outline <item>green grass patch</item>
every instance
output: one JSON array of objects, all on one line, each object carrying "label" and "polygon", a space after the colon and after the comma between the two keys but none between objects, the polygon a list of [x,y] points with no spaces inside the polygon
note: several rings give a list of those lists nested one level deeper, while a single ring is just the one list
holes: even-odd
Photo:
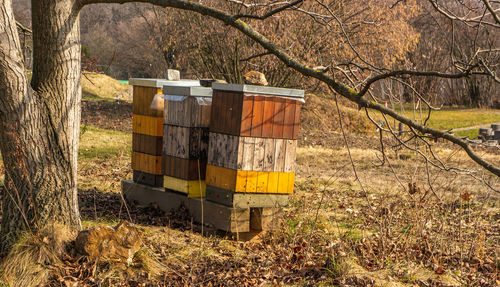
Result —
[{"label": "green grass patch", "polygon": [[468,129],[470,130],[458,131],[454,133],[457,137],[466,137],[470,139],[477,139],[479,134],[479,129]]},{"label": "green grass patch", "polygon": [[81,128],[79,155],[79,159],[83,160],[100,158],[112,156],[120,154],[130,156],[132,147],[131,146],[132,141],[130,133],[101,129],[90,126],[85,126]]},{"label": "green grass patch", "polygon": [[[496,109],[441,109],[443,110],[432,111],[429,119],[427,122],[427,126],[441,130],[446,130],[458,128],[462,128],[494,123],[500,123],[500,110]],[[421,115],[419,110],[413,112],[413,110],[404,110],[402,114],[407,117],[414,120],[419,123],[426,120],[427,115],[427,111],[423,110]],[[377,112],[372,112],[370,116],[379,122],[383,120],[383,117]],[[394,121],[393,119],[388,117],[389,124],[393,125]],[[401,111],[395,110],[399,113]]]}]

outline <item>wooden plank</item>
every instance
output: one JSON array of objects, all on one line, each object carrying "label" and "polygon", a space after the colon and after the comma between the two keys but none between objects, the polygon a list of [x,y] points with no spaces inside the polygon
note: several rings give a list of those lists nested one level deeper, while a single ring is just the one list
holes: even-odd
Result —
[{"label": "wooden plank", "polygon": [[267,193],[272,193],[270,194],[278,193],[278,187],[279,177],[279,173],[275,172],[271,172],[268,176],[267,191]]},{"label": "wooden plank", "polygon": [[272,126],[273,128],[274,108],[274,102],[273,98],[267,97],[264,102],[263,115],[263,120],[262,137],[266,138],[270,138],[273,137],[273,131]]},{"label": "wooden plank", "polygon": [[284,172],[295,172],[296,149],[297,144],[297,140],[284,140],[286,144],[285,158],[284,163]]},{"label": "wooden plank", "polygon": [[252,170],[257,171],[266,171],[264,170],[265,152],[265,140],[267,139],[261,138],[255,138],[254,141],[255,141],[254,148],[254,155],[253,159]]},{"label": "wooden plank", "polygon": [[267,193],[289,193],[289,177],[294,173],[272,172],[265,172],[249,171],[235,170],[209,165],[207,165],[206,183],[208,185],[236,192],[251,193],[257,193],[257,187],[258,183],[262,187],[258,190]]},{"label": "wooden plank", "polygon": [[274,167],[273,171],[284,171],[285,164],[286,144],[282,139],[276,139],[275,142],[275,150],[274,163]]},{"label": "wooden plank", "polygon": [[164,188],[169,189],[179,192],[187,194],[188,197],[204,197],[205,195],[206,186],[205,181],[195,180],[185,180],[172,177],[168,176],[164,176]]},{"label": "wooden plank", "polygon": [[283,138],[284,115],[285,111],[285,99],[277,97],[273,99],[275,99],[274,107],[275,107],[274,111],[273,124],[273,138]]},{"label": "wooden plank", "polygon": [[[190,199],[189,202],[188,209],[193,218],[197,222],[201,222],[202,217],[204,224],[214,227],[221,231],[237,233],[248,232],[250,231],[250,209],[238,209],[218,204],[198,198],[194,199]],[[201,207],[203,204],[203,210]]]},{"label": "wooden plank", "polygon": [[275,146],[276,139],[268,138],[265,139],[264,148],[264,162],[263,171],[278,171],[274,169],[275,154],[276,144]]},{"label": "wooden plank", "polygon": [[163,117],[153,117],[133,114],[133,131],[134,133],[163,137]]},{"label": "wooden plank", "polygon": [[257,181],[259,174],[259,172],[255,171],[247,171],[245,175],[244,171],[242,171],[237,173],[238,178],[239,177],[246,177],[246,189],[244,190],[240,190],[236,189],[236,191],[243,192],[254,193],[258,192],[257,187]]},{"label": "wooden plank", "polygon": [[294,133],[295,116],[296,100],[288,99],[286,99],[285,102],[284,116],[283,133],[283,138],[288,139],[293,139]]},{"label": "wooden plank", "polygon": [[220,107],[219,109],[220,101],[220,91],[213,91],[212,100],[211,112],[210,117],[210,132],[218,133],[220,124],[219,123]]},{"label": "wooden plank", "polygon": [[256,138],[250,137],[240,137],[240,141],[243,143],[238,146],[243,146],[243,153],[241,165],[241,169],[239,163],[238,165],[238,169],[249,171],[254,170],[253,167],[255,151],[255,144]]},{"label": "wooden plank", "polygon": [[200,179],[203,180],[205,179],[207,162],[202,160],[194,159],[184,159],[166,155],[162,155],[162,173],[165,175],[182,179],[189,180],[196,180]]},{"label": "wooden plank", "polygon": [[234,190],[236,183],[236,170],[228,169],[221,167],[211,165],[207,165],[206,174],[206,180],[205,178],[206,184],[230,190]]},{"label": "wooden plank", "polygon": [[133,181],[138,183],[145,184],[150,186],[159,187],[163,187],[163,176],[161,175],[156,175],[147,173],[140,171],[134,170],[133,173]]},{"label": "wooden plank", "polygon": [[161,160],[161,156],[155,156],[147,154],[135,152],[132,152],[132,169],[148,173],[157,175],[161,175],[162,173]]},{"label": "wooden plank", "polygon": [[238,135],[243,136],[250,136],[251,134],[252,127],[253,111],[254,97],[250,96],[242,96],[243,98],[242,104],[241,121],[240,131],[239,131]]},{"label": "wooden plank", "polygon": [[254,96],[254,101],[252,113],[252,126],[250,135],[253,137],[261,137],[262,135],[262,131],[264,112],[264,102],[265,98],[260,96]]},{"label": "wooden plank", "polygon": [[279,220],[282,216],[282,208],[264,208],[250,208],[250,230],[258,230],[260,231],[265,230],[275,230],[279,228],[280,224]]},{"label": "wooden plank", "polygon": [[295,106],[296,104],[295,111],[294,122],[293,135],[293,139],[298,139],[300,123],[300,116],[301,110],[303,103],[299,101],[296,101]]},{"label": "wooden plank", "polygon": [[162,142],[163,138],[162,137],[133,133],[132,138],[132,150],[136,152],[146,153],[152,155],[162,155],[162,147],[163,143]]},{"label": "wooden plank", "polygon": [[252,194],[248,193],[239,193],[219,188],[213,186],[207,185],[206,190],[206,199],[210,201],[222,204],[228,206],[238,208],[265,207],[284,207],[288,205],[289,199],[289,194],[273,194],[261,193],[263,194],[256,193]]}]

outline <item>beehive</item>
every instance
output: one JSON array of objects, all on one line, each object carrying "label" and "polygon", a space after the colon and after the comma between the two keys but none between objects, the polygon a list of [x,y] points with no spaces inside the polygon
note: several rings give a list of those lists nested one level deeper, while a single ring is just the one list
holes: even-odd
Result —
[{"label": "beehive", "polygon": [[151,104],[156,94],[161,94],[163,85],[199,86],[199,81],[186,80],[176,81],[171,81],[159,79],[145,79],[135,78],[128,81],[133,87],[133,118],[132,159],[133,181],[153,186],[162,186],[164,180],[162,175],[161,162],[163,139],[163,111],[159,110],[151,109]]},{"label": "beehive", "polygon": [[295,176],[295,159],[301,107],[303,103],[304,91],[300,90],[258,86],[231,84],[213,83],[213,91],[212,112],[210,122],[208,161],[206,173],[207,196],[208,200],[230,206],[251,207],[270,207],[274,205],[283,205],[287,199],[287,195],[293,192],[293,188]]},{"label": "beehive", "polygon": [[164,177],[164,187],[168,190],[184,193],[189,197],[201,197],[205,195],[205,178],[206,170],[209,133],[208,128],[210,119],[212,96],[212,91],[210,88],[198,87],[178,87],[164,86],[163,92],[166,95],[164,115],[164,133],[162,166]]}]

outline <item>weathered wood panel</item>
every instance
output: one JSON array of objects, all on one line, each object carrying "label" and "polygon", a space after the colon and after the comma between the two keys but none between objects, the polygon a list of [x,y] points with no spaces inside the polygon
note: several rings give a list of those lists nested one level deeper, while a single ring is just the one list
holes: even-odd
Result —
[{"label": "weathered wood panel", "polygon": [[226,168],[209,165],[207,165],[206,183],[211,186],[236,192],[251,193],[272,193],[276,194],[281,193],[293,193],[293,185],[295,177],[295,173],[273,172],[245,171],[228,169]]},{"label": "weathered wood panel", "polygon": [[163,136],[163,117],[153,117],[133,114],[133,132],[135,133],[161,137]]},{"label": "weathered wood panel", "polygon": [[205,181],[201,180],[186,180],[168,176],[164,176],[164,182],[163,184],[166,189],[168,189],[187,194],[188,197],[205,197],[206,186]]},{"label": "weathered wood panel", "polygon": [[250,229],[258,231],[267,230],[277,230],[280,226],[279,222],[281,217],[282,217],[283,213],[281,208],[269,208],[262,207],[258,208],[250,208]]},{"label": "weathered wood panel", "polygon": [[162,174],[161,160],[161,156],[155,156],[147,154],[135,152],[132,152],[132,169],[135,170],[140,171],[151,174],[160,175]]},{"label": "weathered wood panel", "polygon": [[208,164],[237,170],[254,171],[283,172],[295,172],[295,162],[297,141],[293,140],[266,138],[240,137],[216,133],[210,133],[210,142],[208,154]]},{"label": "weathered wood panel", "polygon": [[213,186],[207,185],[206,190],[206,199],[210,201],[222,204],[226,206],[238,208],[263,207],[284,207],[288,205],[289,195],[287,194],[260,194],[256,193],[252,194],[248,193],[236,193],[232,191],[219,188]]},{"label": "weathered wood panel", "polygon": [[164,125],[164,130],[163,153],[165,155],[188,159],[199,159],[206,160],[207,156],[209,136],[208,128],[191,128],[168,125]]},{"label": "weathered wood panel", "polygon": [[148,116],[155,117],[163,117],[163,111],[150,109],[151,104],[155,95],[162,93],[162,89],[158,88],[137,86],[133,86],[133,114]]},{"label": "weathered wood panel", "polygon": [[205,97],[198,99],[195,97],[187,97],[181,101],[166,100],[165,105],[164,120],[164,124],[186,127],[209,127],[211,111],[211,98]]},{"label": "weathered wood panel", "polygon": [[133,133],[132,138],[132,150],[136,152],[144,153],[152,155],[162,155],[163,137],[155,136],[144,135],[144,134]]},{"label": "weathered wood panel", "polygon": [[185,159],[166,155],[162,155],[162,170],[163,174],[169,176],[187,180],[196,180],[200,179],[204,181],[206,173],[206,166],[207,164],[206,160],[190,159]]},{"label": "weathered wood panel", "polygon": [[139,183],[144,184],[155,187],[163,187],[163,176],[161,175],[156,175],[147,173],[140,171],[134,170],[133,173],[133,181]]}]

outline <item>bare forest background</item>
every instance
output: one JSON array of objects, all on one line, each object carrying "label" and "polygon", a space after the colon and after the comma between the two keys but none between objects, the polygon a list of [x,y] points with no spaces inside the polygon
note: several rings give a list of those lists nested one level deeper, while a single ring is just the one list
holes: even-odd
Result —
[{"label": "bare forest background", "polygon": [[[159,8],[148,4],[133,3],[124,5],[114,4],[102,6],[89,5],[81,12],[82,68],[88,71],[105,73],[115,78],[125,80],[134,77],[163,78],[167,68],[180,69],[184,78],[213,78],[224,79],[229,82],[241,82],[243,74],[250,70],[258,70],[266,75],[270,85],[302,88],[315,93],[326,92],[326,86],[320,85],[317,80],[307,79],[263,51],[261,47],[230,27],[217,25],[213,19],[181,10]],[[313,25],[319,20],[300,13],[286,13],[265,22],[251,22],[254,27],[264,32],[265,36],[286,49],[288,53],[323,68],[334,67],[333,75],[348,85],[351,80],[345,70],[339,69],[345,63],[346,69],[351,69],[348,64],[359,54],[370,64],[389,69],[400,67],[417,70],[450,72],[456,61],[467,61],[482,53],[495,74],[500,74],[500,53],[490,52],[500,45],[500,38],[497,32],[487,26],[479,30],[459,21],[450,21],[445,17],[441,17],[428,1],[405,1],[405,5],[391,5],[386,1],[328,0],[328,5],[341,20],[327,25]],[[374,87],[379,99],[391,100],[396,93],[404,101],[410,102],[414,100],[414,92],[418,91],[433,105],[500,108],[500,85],[490,78],[472,76],[458,80],[424,77],[417,79],[407,79],[412,83],[395,85],[393,81],[381,81]],[[18,21],[26,27],[31,27],[30,0],[13,0],[14,10]],[[241,9],[229,2],[208,0],[209,5],[226,9]],[[29,35],[20,38],[24,43],[26,61],[29,67],[31,50]],[[312,5],[303,9],[314,10]]]}]

